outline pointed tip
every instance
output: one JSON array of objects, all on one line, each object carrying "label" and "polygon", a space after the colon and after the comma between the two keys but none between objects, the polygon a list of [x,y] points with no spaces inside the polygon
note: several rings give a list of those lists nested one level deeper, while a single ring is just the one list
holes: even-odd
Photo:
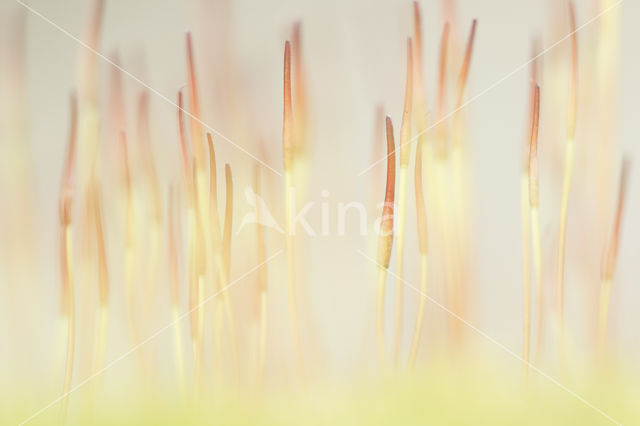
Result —
[{"label": "pointed tip", "polygon": [[450,25],[448,21],[444,25],[441,36],[440,47],[439,66],[438,89],[438,107],[439,115],[443,114],[445,98],[446,76],[446,70],[448,49],[448,45]]},{"label": "pointed tip", "polygon": [[531,206],[537,206],[539,201],[538,182],[538,168],[537,164],[538,160],[538,133],[539,125],[540,103],[540,86],[536,83],[534,91],[534,100],[532,113],[530,141],[529,162],[529,180],[530,202]]},{"label": "pointed tip", "polygon": [[418,2],[414,0],[413,5],[413,10],[414,32],[414,43],[417,53],[421,55],[422,43],[422,23],[420,7]]},{"label": "pointed tip", "polygon": [[298,44],[299,43],[301,39],[302,25],[302,21],[303,20],[299,19],[294,22],[293,27],[293,35],[292,39],[294,44]]},{"label": "pointed tip", "polygon": [[387,170],[384,203],[380,225],[380,234],[378,244],[377,263],[387,269],[391,255],[393,238],[393,234],[395,187],[395,145],[391,118],[387,115],[386,120],[387,142]]},{"label": "pointed tip", "polygon": [[456,105],[457,108],[460,108],[462,104],[465,90],[467,85],[469,72],[471,61],[475,40],[477,25],[477,19],[473,19],[468,39],[461,71],[458,82],[458,91]]},{"label": "pointed tip", "polygon": [[407,39],[407,55],[405,96],[402,119],[401,125],[399,146],[400,154],[400,162],[402,167],[408,167],[410,162],[411,142],[411,121],[413,101],[413,55],[412,40],[409,36]]},{"label": "pointed tip", "polygon": [[571,66],[570,87],[568,111],[568,138],[572,140],[575,138],[576,125],[577,119],[578,97],[578,47],[576,26],[575,11],[572,0],[569,3],[569,14],[571,33]]},{"label": "pointed tip", "polygon": [[620,176],[617,205],[615,210],[614,223],[609,241],[604,250],[601,268],[603,279],[613,280],[617,259],[620,242],[620,233],[622,222],[622,217],[624,210],[627,194],[627,189],[630,170],[630,160],[626,155],[622,161]]},{"label": "pointed tip", "polygon": [[285,41],[283,91],[284,96],[283,119],[283,159],[285,171],[291,170],[293,158],[294,142],[293,114],[292,109],[291,82],[291,48],[289,40]]}]

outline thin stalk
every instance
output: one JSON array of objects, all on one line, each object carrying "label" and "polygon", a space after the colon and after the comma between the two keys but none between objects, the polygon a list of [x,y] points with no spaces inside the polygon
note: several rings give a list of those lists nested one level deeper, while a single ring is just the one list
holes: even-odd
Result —
[{"label": "thin stalk", "polygon": [[[264,384],[264,380],[266,356],[267,318],[267,272],[266,267],[261,267],[258,272],[258,289],[260,301],[259,312],[259,331],[258,354],[257,383]],[[258,264],[264,264],[266,258],[265,245],[261,219],[262,215],[260,211],[261,203],[256,200],[256,241]],[[260,197],[261,190],[260,171],[258,165],[254,169],[254,191],[257,197]]]},{"label": "thin stalk", "polygon": [[284,66],[284,101],[283,124],[283,150],[285,177],[286,241],[285,250],[286,254],[289,313],[297,362],[300,373],[304,378],[304,361],[299,330],[297,306],[296,287],[294,269],[294,233],[292,216],[295,208],[293,175],[294,171],[295,139],[295,123],[293,118],[291,90],[291,50],[289,40],[285,43]]},{"label": "thin stalk", "polygon": [[531,305],[530,252],[530,246],[531,242],[530,235],[530,219],[529,190],[528,167],[524,167],[521,179],[521,214],[522,236],[523,258],[523,356],[523,380],[527,383],[528,377],[530,353],[531,315]]},{"label": "thin stalk", "polygon": [[[211,237],[218,274],[217,280],[218,284],[218,291],[222,291],[222,298],[216,304],[219,309],[223,307],[227,317],[232,345],[232,353],[235,370],[239,375],[239,360],[233,304],[229,293],[226,289],[229,280],[230,256],[230,245],[233,203],[233,185],[230,167],[226,164],[225,171],[226,192],[225,213],[225,219],[222,238],[220,228],[220,221],[218,213],[216,163],[214,147],[211,135],[207,134],[209,153],[210,172],[209,187],[209,224],[211,231]],[[220,322],[216,327],[217,332],[215,338],[216,350],[221,362],[222,346],[221,334],[222,330]],[[219,313],[215,316],[221,319]]]},{"label": "thin stalk", "polygon": [[[454,257],[452,251],[450,221],[448,209],[448,199],[446,195],[448,160],[447,132],[444,122],[436,128],[437,137],[437,158],[435,166],[436,188],[436,202],[437,222],[442,233],[444,256],[444,270],[447,304],[453,308],[457,307],[454,277]],[[447,60],[450,32],[450,26],[448,22],[443,27],[440,46],[437,103],[437,116],[441,120],[444,115],[446,86]],[[458,327],[458,322],[449,322],[454,327]]]},{"label": "thin stalk", "polygon": [[[211,231],[211,237],[218,274],[216,281],[217,285],[216,290],[217,291],[226,286],[225,262],[223,260],[223,246],[218,208],[217,191],[217,170],[214,146],[211,135],[208,132],[207,136],[209,157],[209,168],[210,172],[209,189],[209,219]],[[213,337],[216,355],[218,373],[222,373],[223,353],[222,333],[223,329],[222,325],[224,306],[222,298],[216,298],[214,317],[214,335]]]},{"label": "thin stalk", "polygon": [[[477,20],[473,19],[461,71],[458,79],[455,112],[453,119],[452,162],[453,170],[452,183],[453,185],[454,217],[456,236],[456,255],[458,256],[460,263],[457,268],[459,274],[464,274],[466,256],[464,252],[466,246],[463,238],[467,231],[464,226],[464,216],[467,209],[465,205],[467,190],[465,186],[466,184],[463,151],[465,147],[463,143],[463,128],[464,124],[463,115],[463,104],[464,96],[467,84],[477,25]],[[459,286],[462,287],[465,283],[464,278],[460,281]],[[461,299],[458,303],[464,303]]]},{"label": "thin stalk", "polygon": [[73,270],[73,228],[71,222],[63,227],[64,236],[63,239],[64,248],[63,261],[65,265],[66,273],[66,281],[65,285],[67,294],[66,309],[67,337],[67,344],[65,366],[65,372],[63,384],[63,394],[61,412],[60,416],[61,420],[61,424],[65,424],[68,410],[69,394],[71,387],[74,361],[75,345],[75,312]]},{"label": "thin stalk", "polygon": [[380,223],[380,229],[378,243],[377,259],[378,269],[378,280],[376,306],[376,326],[379,360],[383,370],[386,364],[384,328],[384,301],[386,281],[386,275],[391,255],[393,240],[394,205],[395,191],[396,168],[395,153],[395,144],[393,132],[393,125],[390,117],[386,116],[386,122],[387,144],[387,172],[385,194],[385,200]]},{"label": "thin stalk", "polygon": [[174,352],[178,385],[182,396],[185,397],[185,381],[181,325],[177,319],[179,319],[179,284],[178,261],[178,254],[177,241],[181,240],[176,235],[176,230],[181,228],[176,226],[174,216],[174,208],[175,203],[173,186],[170,190],[168,210],[169,256],[170,297],[173,317],[175,322],[174,327]]},{"label": "thin stalk", "polygon": [[303,60],[302,37],[302,23],[298,20],[294,25],[291,44],[292,50],[293,72],[293,91],[295,95],[293,101],[293,109],[295,118],[294,123],[294,130],[295,162],[294,166],[295,170],[295,176],[299,191],[299,195],[304,199],[306,198],[306,190],[308,183],[308,155],[309,145],[308,110],[307,79],[304,60]]},{"label": "thin stalk", "polygon": [[264,384],[265,373],[266,355],[267,333],[267,320],[268,316],[267,307],[267,296],[266,292],[260,292],[260,333],[259,338],[258,361],[258,377],[259,383]]},{"label": "thin stalk", "polygon": [[125,194],[125,296],[125,300],[130,331],[131,336],[135,345],[139,342],[139,335],[137,322],[135,312],[135,295],[134,282],[136,255],[135,217],[133,208],[133,194],[131,174],[126,134],[122,131],[121,136],[121,140],[123,159]]},{"label": "thin stalk", "polygon": [[523,380],[526,384],[528,380],[530,353],[531,325],[531,267],[530,263],[531,257],[531,230],[529,182],[529,154],[531,139],[530,135],[532,122],[534,118],[535,101],[535,89],[538,77],[538,64],[536,58],[538,54],[538,49],[537,42],[534,42],[532,53],[533,60],[531,67],[531,86],[528,113],[528,124],[522,165],[521,186],[521,217],[523,268],[523,370]]},{"label": "thin stalk", "polygon": [[186,130],[183,111],[183,96],[181,91],[178,91],[178,106],[177,110],[179,129],[180,150],[182,159],[183,179],[187,194],[187,236],[188,258],[188,305],[190,313],[189,317],[192,348],[194,356],[194,361],[197,368],[199,362],[197,338],[198,334],[198,316],[195,308],[198,302],[197,265],[197,229],[196,220],[197,198],[194,175],[195,175],[195,159],[191,158],[187,145]]},{"label": "thin stalk", "polygon": [[235,317],[233,305],[230,293],[227,288],[229,279],[228,276],[230,270],[231,244],[231,236],[233,212],[233,182],[231,170],[229,164],[225,164],[225,178],[226,190],[225,213],[223,243],[224,276],[222,296],[229,327],[232,349],[233,360],[237,376],[239,377],[239,358],[236,334]]},{"label": "thin stalk", "polygon": [[72,222],[73,178],[76,153],[77,129],[77,102],[74,94],[71,98],[71,112],[70,133],[61,187],[59,208],[61,232],[61,314],[62,322],[67,327],[67,343],[63,387],[63,392],[60,415],[61,424],[65,424],[68,410],[69,394],[71,387],[75,348],[75,302],[73,256],[73,227]]},{"label": "thin stalk", "polygon": [[205,156],[203,144],[203,129],[199,105],[199,98],[191,33],[186,33],[186,42],[189,102],[190,112],[190,133],[194,158],[192,183],[192,187],[195,211],[195,249],[194,253],[196,258],[195,262],[196,274],[191,285],[193,296],[190,300],[200,306],[197,310],[196,320],[197,324],[196,347],[196,388],[199,392],[202,377],[204,342],[204,315],[205,311],[200,304],[204,297],[205,278],[208,261],[210,233],[209,216],[209,203],[205,202],[207,195],[207,180],[205,166]]},{"label": "thin stalk", "polygon": [[190,33],[186,33],[186,40],[187,65],[188,77],[188,87],[190,107],[190,118],[192,145],[197,170],[204,170],[204,154],[202,136],[202,125],[200,121],[200,113],[199,106],[197,82],[194,59],[192,38]]},{"label": "thin stalk", "polygon": [[[98,283],[99,303],[96,312],[96,316],[97,324],[94,356],[92,369],[93,373],[99,371],[103,368],[106,349],[106,343],[108,328],[108,316],[109,281],[105,239],[103,225],[101,196],[98,184],[94,179],[90,186],[88,203],[91,217],[92,215],[95,228],[96,242],[98,258]],[[89,398],[90,404],[93,405],[96,382],[94,382],[91,387]]]},{"label": "thin stalk", "polygon": [[415,188],[416,204],[417,226],[419,243],[421,280],[420,285],[421,297],[418,298],[419,302],[411,348],[409,359],[409,367],[414,367],[420,340],[422,329],[427,290],[428,276],[428,248],[426,213],[422,175],[422,146],[419,142],[416,149],[415,170]]},{"label": "thin stalk", "polygon": [[609,278],[603,277],[601,280],[598,307],[597,340],[597,352],[598,358],[601,362],[604,356],[608,321],[608,315],[612,282]]},{"label": "thin stalk", "polygon": [[566,356],[565,349],[564,324],[564,278],[566,243],[566,234],[569,200],[574,159],[574,147],[578,88],[577,84],[578,74],[578,53],[574,6],[570,1],[569,6],[571,28],[572,58],[572,72],[570,80],[570,94],[568,116],[568,126],[565,157],[565,164],[562,191],[558,244],[556,286],[558,348],[560,361],[564,362]]},{"label": "thin stalk", "polygon": [[407,41],[407,63],[406,78],[405,99],[400,134],[400,169],[399,178],[397,241],[397,254],[396,258],[397,266],[396,291],[396,313],[394,347],[394,367],[397,371],[402,343],[404,304],[403,296],[404,284],[403,275],[406,210],[407,186],[408,172],[411,150],[411,126],[413,83],[413,51],[410,37]]},{"label": "thin stalk", "polygon": [[149,121],[149,95],[147,91],[143,91],[139,97],[138,108],[138,137],[140,146],[140,150],[146,177],[146,181],[151,203],[151,218],[149,225],[149,257],[146,287],[147,296],[145,299],[145,311],[148,315],[156,295],[156,286],[158,266],[160,258],[160,254],[162,230],[162,205],[159,182],[153,154]]},{"label": "thin stalk", "polygon": [[541,241],[539,219],[539,192],[538,169],[538,135],[540,103],[540,88],[536,84],[534,95],[534,100],[533,117],[531,123],[531,132],[529,158],[529,194],[530,212],[535,278],[537,310],[537,353],[540,357],[542,347],[543,329],[543,297],[541,255]]},{"label": "thin stalk", "polygon": [[425,145],[427,138],[427,122],[426,101],[425,88],[423,84],[423,66],[422,43],[422,29],[420,8],[418,2],[414,0],[413,7],[414,22],[413,43],[413,63],[414,67],[413,78],[413,86],[414,90],[413,99],[413,116],[418,136],[418,144]]},{"label": "thin stalk", "polygon": [[404,243],[406,208],[407,190],[408,168],[401,164],[399,172],[398,197],[397,208],[397,225],[396,232],[397,236],[396,245],[396,264],[397,272],[395,288],[396,292],[395,307],[395,322],[393,362],[394,368],[397,372],[402,342],[404,303],[403,295],[404,285],[404,281],[402,275],[404,260]]},{"label": "thin stalk", "polygon": [[98,108],[98,57],[94,53],[99,47],[104,5],[104,0],[95,0],[90,14],[90,18],[84,32],[85,47],[89,49],[82,49],[80,56],[80,68],[78,89],[79,111],[78,129],[81,142],[79,149],[81,160],[79,164],[80,174],[83,184],[88,184],[92,178],[97,175],[96,168],[98,164],[100,123],[100,118]]},{"label": "thin stalk", "polygon": [[605,353],[606,336],[611,288],[614,277],[619,246],[622,215],[625,203],[629,169],[629,161],[625,158],[622,165],[621,172],[617,205],[614,222],[609,241],[603,253],[601,268],[601,285],[599,303],[597,338],[597,354],[601,361]]},{"label": "thin stalk", "polygon": [[[194,340],[195,370],[195,387],[197,392],[201,391],[204,366],[204,311],[203,307],[205,282],[206,260],[206,245],[201,206],[205,202],[198,197],[197,191],[195,191],[195,233],[194,256],[194,277],[193,288],[194,294],[191,299],[197,308],[195,313],[196,329]],[[195,164],[193,169],[193,187],[197,187],[197,172]]]}]

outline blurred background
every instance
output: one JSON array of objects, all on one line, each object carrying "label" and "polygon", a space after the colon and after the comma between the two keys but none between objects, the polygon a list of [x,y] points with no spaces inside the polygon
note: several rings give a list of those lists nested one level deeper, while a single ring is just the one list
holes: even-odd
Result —
[{"label": "blurred background", "polygon": [[[107,340],[106,363],[131,349],[123,305],[123,217],[117,199],[120,182],[118,141],[108,123],[114,78],[122,81],[128,129],[134,133],[138,96],[149,89],[151,141],[162,193],[162,206],[167,207],[169,185],[181,180],[176,102],[177,91],[187,82],[185,32],[192,31],[203,122],[226,137],[213,135],[219,172],[227,162],[234,171],[234,226],[230,277],[239,277],[258,263],[252,227],[235,232],[250,207],[243,190],[252,184],[255,161],[228,142],[227,137],[270,167],[260,167],[266,200],[274,216],[283,218],[284,186],[282,173],[282,64],[284,40],[290,39],[294,21],[301,21],[309,108],[309,182],[303,198],[315,203],[306,218],[317,231],[322,225],[323,204],[329,211],[329,235],[307,236],[302,229],[296,237],[297,277],[304,285],[301,306],[305,352],[323,380],[349,381],[378,367],[374,345],[375,267],[358,249],[375,258],[377,204],[383,200],[385,161],[360,174],[385,153],[384,140],[376,140],[376,107],[380,104],[399,130],[404,94],[407,37],[414,33],[411,1],[282,0],[267,2],[239,0],[188,1],[106,0],[98,51],[112,62],[118,56],[123,74],[102,58],[97,60],[98,108],[105,113],[99,141],[113,313]],[[425,93],[430,115],[434,110],[439,39],[444,20],[452,22],[452,37],[449,84],[454,87],[472,18],[479,20],[477,31],[464,112],[467,154],[470,305],[464,319],[518,354],[522,343],[522,251],[520,215],[520,176],[527,121],[532,38],[538,37],[543,48],[555,46],[541,57],[540,203],[544,281],[548,310],[552,312],[570,64],[570,39],[560,42],[570,31],[566,4],[562,1],[494,0],[422,1]],[[78,88],[79,56],[87,53],[77,40],[84,39],[92,5],[89,0],[25,1],[40,17],[13,0],[4,0],[0,7],[0,196],[2,200],[0,248],[0,339],[0,369],[13,384],[26,386],[53,375],[60,291],[58,197],[69,131],[69,94]],[[609,343],[627,369],[640,369],[639,288],[640,216],[636,165],[640,152],[637,127],[640,65],[634,44],[640,36],[638,1],[575,0],[579,48],[579,98],[575,170],[569,209],[565,275],[568,352],[577,365],[588,362],[592,351],[602,251],[612,225],[622,156],[628,156],[632,165],[617,268],[611,298]],[[266,381],[284,385],[291,380],[293,360],[285,287],[285,257],[281,254],[268,265],[270,315]],[[173,386],[172,333],[160,334],[142,350],[157,370],[160,383]],[[414,195],[409,189],[404,277],[416,287],[420,283]],[[472,330],[466,329],[469,344],[519,378],[521,363]],[[170,322],[167,263],[159,262],[157,307],[149,321],[147,335]],[[421,358],[428,357],[431,343],[444,334],[446,313],[428,301]],[[367,235],[361,236],[356,213],[348,216],[345,235],[338,235],[337,220],[338,203],[360,202],[367,206]],[[443,302],[441,254],[435,230],[431,235],[430,295]],[[107,389],[127,381],[138,366],[134,354],[106,371],[99,379]],[[404,354],[408,354],[418,295],[405,288]],[[233,289],[239,318],[251,310],[248,299],[257,277],[249,275]],[[561,371],[554,361],[553,334],[549,329],[541,368],[552,375]],[[267,230],[267,256],[285,248],[283,235]],[[88,376],[91,370],[80,359],[75,381]],[[388,279],[388,307],[392,313],[394,282]],[[181,283],[181,305],[187,310],[186,281]],[[455,107],[451,89],[446,111]],[[33,398],[44,403],[54,394]],[[188,338],[188,319],[181,324]],[[240,322],[240,333],[252,332]],[[388,330],[392,330],[392,314],[388,314]]]}]

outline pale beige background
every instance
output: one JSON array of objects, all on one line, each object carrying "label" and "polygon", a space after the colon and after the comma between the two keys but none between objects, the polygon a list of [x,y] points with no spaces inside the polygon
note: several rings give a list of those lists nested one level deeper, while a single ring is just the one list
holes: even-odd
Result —
[{"label": "pale beige background", "polygon": [[[106,55],[118,48],[124,67],[172,100],[178,87],[185,83],[184,30],[193,29],[204,108],[204,121],[280,170],[281,83],[283,43],[294,20],[302,19],[311,98],[313,136],[311,197],[321,202],[320,190],[329,189],[333,215],[338,201],[370,201],[372,178],[384,170],[379,167],[361,177],[355,176],[370,163],[374,108],[380,102],[396,121],[400,116],[404,79],[404,42],[412,31],[410,1],[230,1],[226,24],[218,18],[226,14],[214,2],[153,0],[107,0],[100,51]],[[519,353],[521,335],[522,289],[519,195],[520,162],[525,119],[528,74],[526,67],[468,106],[473,185],[476,191],[473,208],[477,273],[476,311],[469,321]],[[68,126],[67,96],[73,88],[79,44],[33,14],[27,13],[27,86],[28,136],[37,183],[36,200],[40,246],[34,258],[43,292],[33,296],[41,316],[29,338],[45,335],[57,309],[57,196]],[[373,254],[371,240],[359,236],[355,224],[347,236],[308,239],[306,264],[317,337],[326,352],[331,372],[347,372],[359,365],[372,323],[373,265],[356,253],[359,248]],[[531,36],[541,33],[546,47],[569,32],[561,1],[459,0],[460,33],[465,37],[472,17],[479,23],[467,97],[477,94],[524,63],[529,57]],[[629,359],[638,359],[640,283],[640,239],[638,171],[633,168],[611,313],[616,344]],[[640,93],[640,62],[637,57],[639,2],[626,0],[617,12],[621,21],[618,114],[619,133],[612,143],[638,163],[638,97]],[[559,207],[558,179],[561,174],[561,128],[553,130],[551,113],[543,112],[543,137],[540,142],[543,192],[542,225],[548,289],[553,285],[557,211]],[[584,330],[584,305],[592,303],[593,286],[598,278],[600,248],[586,262],[592,266],[587,275],[576,271],[579,236],[593,232],[576,224],[586,212],[572,202],[569,219],[567,283],[568,319],[571,329]],[[178,175],[175,108],[153,94],[151,100],[154,145],[164,187]],[[32,0],[27,3],[73,35],[81,36],[90,2]],[[441,10],[438,0],[422,1],[429,96],[433,93]],[[234,96],[240,102],[247,102],[248,134],[243,135],[231,120],[220,68],[230,56],[235,59],[240,92]],[[218,157],[234,165],[238,182],[236,224],[248,209],[241,190],[250,180],[252,161],[223,141],[218,141]],[[418,285],[417,244],[412,234],[407,242],[406,278]],[[237,276],[256,263],[239,249],[251,236],[239,236],[232,275]],[[281,305],[283,322],[273,328],[274,341],[289,345],[284,300],[272,295],[276,307]],[[596,1],[578,0],[576,6],[579,25],[596,15],[601,6]],[[122,324],[115,326],[108,358],[119,355],[128,347]],[[588,57],[585,45],[598,39],[599,20],[579,32],[581,58]],[[22,8],[11,0],[2,0],[2,27]],[[133,96],[143,88],[123,75],[130,110]],[[561,43],[544,61],[563,61],[569,45]],[[281,199],[279,178],[264,169],[275,199]],[[274,287],[278,287],[284,260],[282,256],[272,268]],[[504,359],[500,350],[474,336],[487,352]],[[220,40],[232,40],[237,48],[231,56],[225,54]],[[269,154],[264,155],[255,147],[258,136],[266,138]],[[103,82],[108,80],[112,68],[102,61],[100,68]],[[270,234],[271,252],[283,245],[277,234]],[[409,313],[415,310],[415,294],[405,292]],[[578,138],[589,132],[580,114]],[[577,352],[587,344],[582,332],[576,338]],[[159,337],[157,348],[169,345],[170,334]],[[591,190],[583,188],[574,193],[577,200],[588,196]],[[608,184],[617,192],[617,158],[613,178]],[[576,176],[580,176],[585,162],[576,161]],[[412,230],[415,216],[411,208],[407,221]],[[593,244],[601,244],[603,235],[593,235]],[[507,363],[515,372],[520,368],[514,360]],[[102,83],[102,104],[109,87]],[[577,156],[584,146],[577,140]],[[376,197],[383,195],[380,180]],[[117,249],[111,246],[112,258],[117,257]],[[543,108],[554,103],[547,97]],[[310,218],[319,224],[317,213]],[[583,87],[594,83],[582,80]]]}]

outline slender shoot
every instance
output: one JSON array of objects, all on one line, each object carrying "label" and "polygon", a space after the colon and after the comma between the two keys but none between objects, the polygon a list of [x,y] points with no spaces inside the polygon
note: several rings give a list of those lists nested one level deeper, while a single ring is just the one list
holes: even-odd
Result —
[{"label": "slender shoot", "polygon": [[67,415],[74,363],[75,345],[75,302],[73,258],[73,236],[72,213],[73,187],[73,173],[75,166],[77,135],[77,102],[74,94],[71,98],[71,112],[70,133],[60,193],[60,201],[61,253],[61,312],[62,322],[67,324],[67,346],[63,384],[60,416],[61,424],[65,424]]},{"label": "slender shoot", "polygon": [[393,132],[393,126],[391,118],[387,115],[386,120],[387,146],[387,172],[385,194],[385,200],[380,225],[380,230],[378,242],[377,260],[378,268],[378,279],[376,309],[376,326],[379,360],[383,369],[386,365],[384,326],[384,301],[386,282],[386,276],[391,254],[393,242],[394,204],[395,194],[396,165],[395,152],[395,144]]},{"label": "slender shoot", "polygon": [[608,314],[611,288],[614,277],[620,240],[620,233],[622,218],[622,214],[624,210],[627,190],[629,170],[629,160],[624,158],[621,171],[618,198],[614,221],[609,241],[603,252],[601,267],[601,284],[599,302],[597,336],[597,350],[598,356],[601,360],[605,353],[606,336],[608,319]]},{"label": "slender shoot", "polygon": [[286,238],[287,280],[289,307],[289,313],[298,368],[302,377],[304,377],[304,361],[299,328],[294,263],[294,245],[293,212],[295,208],[294,194],[295,190],[293,181],[295,144],[295,123],[293,118],[291,88],[291,48],[288,40],[285,44],[284,65],[284,101],[283,124],[283,148],[285,179]]},{"label": "slender shoot", "polygon": [[420,266],[421,275],[420,286],[421,297],[418,298],[419,302],[409,360],[409,367],[414,367],[419,345],[422,329],[426,298],[428,277],[428,254],[427,223],[423,184],[422,161],[422,146],[419,142],[416,149],[415,168],[415,189],[416,205],[417,225],[419,248],[421,261]]},{"label": "slender shoot", "polygon": [[544,323],[543,318],[543,306],[542,268],[541,240],[539,218],[539,191],[538,168],[538,137],[540,102],[540,87],[536,84],[534,95],[534,101],[533,116],[531,124],[529,160],[529,196],[531,227],[535,277],[537,312],[537,354],[540,355],[542,347],[543,327]]},{"label": "slender shoot", "polygon": [[567,223],[569,200],[574,159],[574,147],[578,90],[578,52],[574,6],[573,2],[569,2],[569,11],[571,30],[571,45],[572,71],[570,79],[570,88],[568,112],[567,135],[565,150],[565,164],[562,191],[558,244],[556,280],[557,327],[559,359],[564,363],[565,353],[564,320],[564,279]]},{"label": "slender shoot", "polygon": [[405,99],[400,134],[400,174],[398,204],[397,245],[397,254],[396,258],[397,266],[396,289],[396,312],[394,347],[394,366],[397,371],[402,343],[404,304],[403,294],[404,286],[403,275],[404,253],[405,222],[406,212],[407,183],[411,149],[411,126],[413,83],[413,51],[411,39],[407,39],[407,63],[406,78]]}]

